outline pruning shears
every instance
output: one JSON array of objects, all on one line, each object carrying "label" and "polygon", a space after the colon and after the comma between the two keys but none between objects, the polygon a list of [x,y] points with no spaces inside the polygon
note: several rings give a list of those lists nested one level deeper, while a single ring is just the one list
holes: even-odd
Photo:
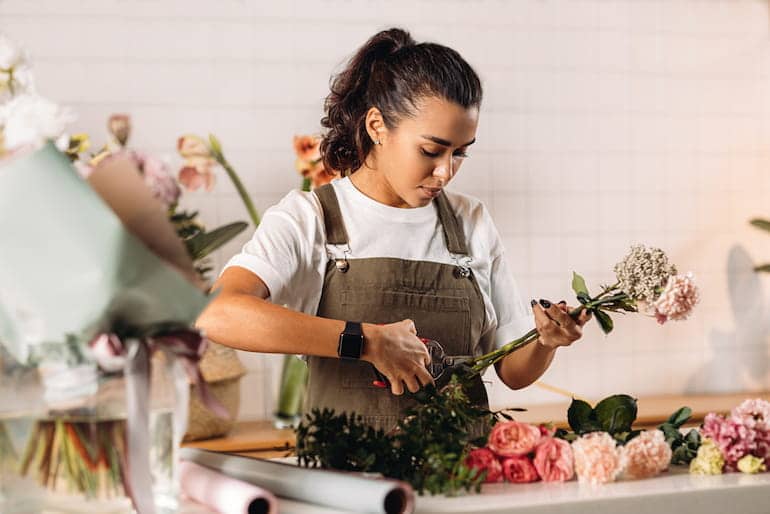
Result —
[{"label": "pruning shears", "polygon": [[[451,357],[446,356],[445,350],[439,342],[435,340],[426,338],[420,338],[428,350],[431,362],[425,367],[434,380],[438,380],[448,369],[457,365],[456,359]],[[372,366],[376,378],[371,384],[378,388],[390,388],[390,381],[373,365]]]}]

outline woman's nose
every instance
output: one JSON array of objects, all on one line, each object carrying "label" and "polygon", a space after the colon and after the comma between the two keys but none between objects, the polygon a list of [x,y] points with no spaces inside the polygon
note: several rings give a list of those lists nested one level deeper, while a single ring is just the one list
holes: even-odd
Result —
[{"label": "woman's nose", "polygon": [[433,173],[434,177],[435,177],[442,181],[442,184],[446,184],[452,178],[453,172],[452,174],[451,162],[448,164],[443,164],[435,168]]}]

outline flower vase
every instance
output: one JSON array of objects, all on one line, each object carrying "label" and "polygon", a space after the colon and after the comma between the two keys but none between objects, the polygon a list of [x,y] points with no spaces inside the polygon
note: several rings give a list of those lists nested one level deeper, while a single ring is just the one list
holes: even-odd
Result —
[{"label": "flower vase", "polygon": [[[166,362],[160,352],[154,358],[151,372],[147,446],[150,474],[151,491],[134,490],[132,495],[130,467],[135,454],[132,450],[126,391],[126,380],[122,374],[100,375],[87,366],[42,368],[40,391],[73,389],[73,384],[83,385],[81,378],[90,371],[96,379],[90,394],[71,397],[46,398],[43,408],[26,408],[24,402],[13,400],[26,396],[26,390],[17,390],[18,380],[5,377],[0,383],[0,392],[5,401],[0,407],[0,512],[7,514],[42,512],[53,514],[88,513],[111,514],[136,512],[138,494],[144,496],[143,503],[159,514],[177,512],[179,491],[177,470],[178,450],[186,416],[176,408],[182,401],[185,406],[188,398],[178,398],[187,388],[186,378],[180,366]],[[25,378],[38,374],[34,369],[25,374]],[[179,380],[186,387],[180,388],[175,382]]]},{"label": "flower vase", "polygon": [[284,428],[296,426],[301,418],[302,406],[307,383],[308,369],[306,362],[301,356],[288,354],[284,358],[278,393],[277,406],[274,416],[274,424],[276,428]]}]

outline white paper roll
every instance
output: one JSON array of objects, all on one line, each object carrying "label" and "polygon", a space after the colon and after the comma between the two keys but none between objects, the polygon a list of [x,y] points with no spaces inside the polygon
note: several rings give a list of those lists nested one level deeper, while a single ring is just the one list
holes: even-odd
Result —
[{"label": "white paper roll", "polygon": [[357,512],[377,514],[405,514],[412,513],[414,509],[414,492],[409,484],[396,480],[374,477],[366,477],[356,473],[304,468],[293,465],[191,448],[182,448],[180,458],[196,463],[268,490],[278,496],[300,501]]},{"label": "white paper roll", "polygon": [[189,461],[180,461],[180,485],[182,492],[192,499],[215,510],[221,514],[277,514],[277,502],[275,498],[269,491],[202,466]]}]

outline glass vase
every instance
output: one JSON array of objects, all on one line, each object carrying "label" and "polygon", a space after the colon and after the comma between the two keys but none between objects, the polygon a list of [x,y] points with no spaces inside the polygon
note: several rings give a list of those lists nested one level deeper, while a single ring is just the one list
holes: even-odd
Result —
[{"label": "glass vase", "polygon": [[[136,512],[131,499],[128,470],[130,465],[125,380],[121,374],[98,377],[97,388],[90,395],[44,403],[44,408],[27,409],[19,402],[10,401],[0,407],[0,512],[7,514],[42,512],[53,514],[88,513],[111,514]],[[178,449],[185,422],[178,419],[177,402],[178,393],[173,381],[179,379],[181,371],[177,366],[165,363],[155,357],[150,380],[149,429],[149,458],[152,487],[151,496],[157,514],[177,512],[179,491],[177,471]],[[0,393],[5,400],[13,392],[8,388],[18,381],[5,376],[0,383]],[[38,374],[33,370],[22,374]],[[81,375],[86,370],[74,370]]]},{"label": "glass vase", "polygon": [[301,356],[289,354],[284,357],[278,393],[277,406],[274,415],[274,427],[279,428],[295,427],[300,421],[308,374],[308,368],[306,362]]}]

